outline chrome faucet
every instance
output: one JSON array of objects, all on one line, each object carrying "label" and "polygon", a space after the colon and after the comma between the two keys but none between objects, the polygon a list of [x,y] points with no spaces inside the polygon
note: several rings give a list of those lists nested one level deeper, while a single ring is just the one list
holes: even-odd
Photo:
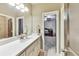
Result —
[{"label": "chrome faucet", "polygon": [[26,33],[24,33],[20,35],[20,39],[24,39],[26,37]]}]

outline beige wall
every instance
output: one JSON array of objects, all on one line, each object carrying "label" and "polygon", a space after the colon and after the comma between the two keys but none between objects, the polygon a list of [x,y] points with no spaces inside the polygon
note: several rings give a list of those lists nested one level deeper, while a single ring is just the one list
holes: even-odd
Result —
[{"label": "beige wall", "polygon": [[79,54],[79,4],[75,3],[77,4],[70,4],[69,8],[70,6],[70,16],[69,14],[70,18],[70,46],[75,52]]}]

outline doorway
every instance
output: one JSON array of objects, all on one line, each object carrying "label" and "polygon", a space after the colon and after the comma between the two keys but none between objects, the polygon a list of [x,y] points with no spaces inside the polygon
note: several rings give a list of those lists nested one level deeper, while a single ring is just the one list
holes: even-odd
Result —
[{"label": "doorway", "polygon": [[12,20],[11,17],[8,21],[8,37],[12,37]]},{"label": "doorway", "polygon": [[48,12],[43,14],[44,19],[43,17],[44,21],[44,43],[43,41],[44,45],[44,51],[46,51],[46,54],[45,55],[49,56],[53,56],[59,53],[59,15],[58,17],[59,13],[58,11],[54,11],[52,12]]},{"label": "doorway", "polygon": [[26,33],[26,26],[24,18],[24,16],[20,16],[22,17],[17,17],[16,20],[16,35],[20,35],[24,33]]},{"label": "doorway", "polygon": [[18,31],[19,34],[19,35],[23,34],[23,19],[19,19],[18,23],[19,27],[18,25],[19,29],[18,30],[19,32]]}]

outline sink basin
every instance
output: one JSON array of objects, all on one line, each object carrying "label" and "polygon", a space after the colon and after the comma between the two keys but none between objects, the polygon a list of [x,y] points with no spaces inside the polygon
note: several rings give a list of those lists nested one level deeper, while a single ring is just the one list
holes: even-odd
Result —
[{"label": "sink basin", "polygon": [[28,37],[24,37],[23,39],[20,39],[20,42],[25,42],[31,39],[33,37],[30,36],[26,36]]},{"label": "sink basin", "polygon": [[31,36],[27,36],[26,39],[31,39],[33,37]]},{"label": "sink basin", "polygon": [[32,34],[27,36],[26,36],[22,39],[19,40],[22,42],[27,41],[31,39],[33,39],[36,34]]}]

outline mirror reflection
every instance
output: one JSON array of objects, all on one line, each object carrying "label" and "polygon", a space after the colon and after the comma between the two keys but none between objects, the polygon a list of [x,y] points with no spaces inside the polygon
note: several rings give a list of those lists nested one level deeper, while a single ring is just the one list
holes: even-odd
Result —
[{"label": "mirror reflection", "polygon": [[[10,37],[18,36],[19,35],[19,36],[23,34],[30,35],[32,33],[32,20],[31,19],[32,19],[32,15],[30,10],[31,10],[31,5],[28,3],[27,4],[24,4],[24,3],[18,5],[18,4],[15,4],[16,6],[12,6],[12,4],[8,4],[8,3],[2,3],[0,4],[0,39],[4,39],[4,38],[10,38]],[[23,7],[22,8],[20,7],[20,9],[18,9],[19,5],[23,5]],[[17,8],[16,6],[18,6]],[[22,9],[23,8],[23,9]],[[23,11],[24,10],[24,11]]]},{"label": "mirror reflection", "polygon": [[10,17],[5,16],[1,15],[0,16],[0,40],[2,38],[6,38],[14,36],[13,35],[13,19]]}]

